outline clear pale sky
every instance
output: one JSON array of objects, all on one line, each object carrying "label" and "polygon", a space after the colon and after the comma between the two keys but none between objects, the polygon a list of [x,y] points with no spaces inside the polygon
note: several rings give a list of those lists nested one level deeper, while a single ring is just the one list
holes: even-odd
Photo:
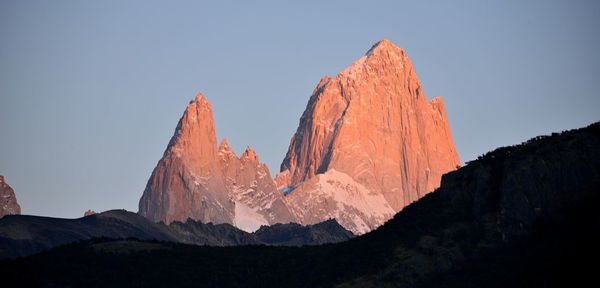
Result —
[{"label": "clear pale sky", "polygon": [[515,144],[537,135],[585,126],[600,119],[600,1],[367,1],[293,1],[255,2],[201,1],[34,1],[0,1],[0,172],[15,190],[24,214],[79,218],[87,208],[98,211],[119,208],[135,211],[149,176],[163,152],[188,102],[200,91],[212,102],[218,138],[226,137],[238,155],[250,144],[273,173],[277,172],[310,95],[322,75],[334,76],[364,54],[375,41],[385,38],[406,50],[414,65],[428,99],[441,96],[445,102],[455,144],[462,161],[467,161],[499,146]]}]

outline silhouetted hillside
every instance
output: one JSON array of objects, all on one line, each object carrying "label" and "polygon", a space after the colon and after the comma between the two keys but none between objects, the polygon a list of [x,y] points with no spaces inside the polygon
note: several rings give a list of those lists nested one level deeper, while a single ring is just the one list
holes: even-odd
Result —
[{"label": "silhouetted hillside", "polygon": [[269,226],[263,226],[253,233],[260,241],[267,244],[276,245],[295,246],[314,245],[330,243],[338,243],[353,238],[354,236],[351,231],[344,229],[334,218],[314,225],[302,226],[296,223],[281,224],[277,224]]},{"label": "silhouetted hillside", "polygon": [[122,210],[111,210],[104,212],[76,219],[67,219],[22,215],[8,215],[0,220],[0,259],[26,256],[58,246],[81,240],[103,237],[107,238],[120,239],[134,238],[142,240],[152,240],[167,241],[199,245],[221,246],[244,245],[313,245],[338,242],[350,239],[355,236],[334,221],[329,221],[325,224],[302,226],[295,224],[280,224],[273,230],[268,226],[261,227],[261,231],[271,236],[268,240],[263,241],[261,236],[243,231],[229,224],[206,224],[189,219],[185,223],[179,222],[174,222],[167,226],[162,223],[154,223],[138,214]]},{"label": "silhouetted hillside", "polygon": [[497,149],[460,169],[445,175],[439,189],[407,207],[379,229],[346,242],[301,248],[259,246],[203,247],[160,242],[89,240],[57,248],[28,258],[0,262],[0,269],[6,282],[37,286],[136,286],[282,287],[553,287],[578,286],[578,282],[592,279],[594,266],[585,261],[597,259],[600,222],[595,207],[600,195],[600,123],[588,127],[546,137],[538,137],[521,145]]}]

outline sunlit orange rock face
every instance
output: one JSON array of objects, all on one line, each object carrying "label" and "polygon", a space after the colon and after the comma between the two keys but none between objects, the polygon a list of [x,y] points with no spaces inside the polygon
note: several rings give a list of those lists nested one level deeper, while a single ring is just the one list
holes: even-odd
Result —
[{"label": "sunlit orange rock face", "polygon": [[295,134],[291,140],[288,152],[281,166],[281,173],[275,178],[279,189],[292,190],[288,197],[288,202],[302,205],[295,205],[295,214],[304,225],[321,220],[315,217],[327,201],[312,201],[323,197],[312,197],[313,194],[332,194],[334,187],[317,188],[315,177],[334,178],[345,178],[345,185],[361,186],[359,190],[371,196],[382,195],[392,211],[380,208],[381,215],[370,221],[367,213],[360,225],[352,227],[352,210],[363,203],[375,202],[357,198],[354,206],[338,206],[324,210],[340,210],[333,214],[347,214],[347,221],[338,218],[339,223],[355,232],[365,232],[380,225],[395,213],[439,186],[442,174],[455,169],[460,162],[453,143],[442,98],[427,101],[412,64],[405,52],[385,39],[375,44],[364,56],[333,78],[324,77],[314,90]]},{"label": "sunlit orange rock face", "polygon": [[17,202],[16,196],[13,189],[5,182],[4,176],[0,175],[0,219],[6,215],[16,215],[21,214],[21,210],[20,206]]},{"label": "sunlit orange rock face", "polygon": [[211,106],[201,93],[196,98],[187,107],[163,156],[152,173],[139,204],[139,213],[153,221],[169,223],[175,221],[185,221],[189,218],[207,223],[230,223],[248,231],[256,230],[262,225],[291,222],[293,219],[284,202],[282,194],[278,192],[266,166],[260,163],[258,157],[250,148],[239,158],[231,151],[225,140],[218,149]]},{"label": "sunlit orange rock face", "polygon": [[247,231],[256,230],[261,225],[293,222],[308,225],[334,218],[347,229],[357,234],[365,233],[378,227],[407,205],[437,188],[443,174],[456,168],[460,162],[454,147],[443,103],[440,98],[427,101],[411,63],[404,51],[385,39],[376,44],[365,55],[334,78],[324,77],[313,92],[281,167],[281,173],[273,180],[266,165],[260,163],[258,156],[249,146],[239,158],[230,148],[225,140],[217,147],[211,106],[200,93],[188,106],[162,158],[153,172],[139,204],[139,213],[155,221],[184,221],[190,218],[204,222],[229,223]]}]

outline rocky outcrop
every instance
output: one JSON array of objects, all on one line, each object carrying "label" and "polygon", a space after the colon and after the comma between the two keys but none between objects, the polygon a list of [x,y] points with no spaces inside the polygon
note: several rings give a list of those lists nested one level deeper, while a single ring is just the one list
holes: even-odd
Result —
[{"label": "rocky outcrop", "polygon": [[303,226],[295,223],[281,224],[277,224],[269,226],[263,226],[253,233],[262,243],[281,246],[294,246],[317,245],[332,243],[336,243],[346,241],[355,237],[353,233],[345,229],[334,219],[332,219],[312,225]]},{"label": "rocky outcrop", "polygon": [[210,104],[201,93],[190,103],[181,119],[173,136],[163,156],[151,176],[139,204],[139,213],[156,222],[161,221],[168,223],[175,221],[185,222],[188,218],[206,223],[229,223],[247,231],[254,231],[262,225],[290,222],[294,220],[285,203],[283,195],[275,189],[275,184],[266,166],[260,163],[256,154],[249,146],[240,158],[231,150],[224,139],[217,149],[212,109]]},{"label": "rocky outcrop", "polygon": [[454,147],[442,98],[435,98],[428,103],[410,60],[404,51],[385,39],[374,45],[364,56],[333,78],[324,77],[316,87],[300,120],[299,127],[291,140],[289,149],[276,179],[279,188],[289,194],[288,200],[301,223],[308,224],[322,221],[333,216],[345,227],[359,233],[370,231],[380,225],[404,207],[437,188],[444,173],[454,170],[461,163]]},{"label": "rocky outcrop", "polygon": [[234,202],[235,209],[234,214],[234,225],[239,228],[246,231],[253,231],[264,225],[268,225],[278,223],[287,223],[296,221],[288,209],[283,194],[277,191],[275,183],[271,177],[268,167],[260,162],[256,153],[248,146],[243,154],[238,158],[229,146],[224,138],[219,147],[219,154],[222,173],[226,188],[231,198]]},{"label": "rocky outcrop", "polygon": [[85,211],[84,213],[84,217],[86,216],[90,216],[96,214],[96,212],[90,209],[90,210]]},{"label": "rocky outcrop", "polygon": [[6,215],[16,215],[21,214],[21,208],[17,201],[16,196],[13,189],[5,182],[4,176],[0,175],[0,219]]}]

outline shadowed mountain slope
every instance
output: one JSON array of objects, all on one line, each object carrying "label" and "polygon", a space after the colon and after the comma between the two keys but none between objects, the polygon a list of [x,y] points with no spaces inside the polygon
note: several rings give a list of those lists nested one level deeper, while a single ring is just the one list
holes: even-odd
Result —
[{"label": "shadowed mountain slope", "polygon": [[[59,248],[24,259],[0,262],[0,268],[7,282],[21,282],[38,286],[72,285],[77,286],[193,286],[199,283],[217,287],[278,287],[282,285],[293,287],[553,287],[575,286],[594,277],[593,267],[583,260],[597,260],[600,220],[595,207],[600,199],[600,122],[585,128],[533,139],[521,145],[496,149],[456,171],[444,175],[440,188],[407,207],[378,229],[349,241],[336,244],[296,248],[290,247],[247,246],[231,247],[204,247],[154,242],[97,240],[81,242]],[[26,280],[17,275],[29,275]]]},{"label": "shadowed mountain slope", "polygon": [[155,223],[138,214],[122,210],[112,210],[76,219],[65,219],[24,215],[9,215],[0,220],[0,259],[22,256],[26,256],[58,246],[82,240],[101,237],[119,239],[134,238],[142,240],[155,240],[200,245],[220,246],[269,244],[276,245],[313,245],[345,241],[355,236],[334,221],[328,221],[326,225],[302,226],[295,224],[280,224],[273,228],[266,226],[261,227],[262,234],[269,235],[264,242],[262,236],[243,231],[229,224],[206,224],[189,219],[184,223],[176,221],[167,226],[162,223]]}]

